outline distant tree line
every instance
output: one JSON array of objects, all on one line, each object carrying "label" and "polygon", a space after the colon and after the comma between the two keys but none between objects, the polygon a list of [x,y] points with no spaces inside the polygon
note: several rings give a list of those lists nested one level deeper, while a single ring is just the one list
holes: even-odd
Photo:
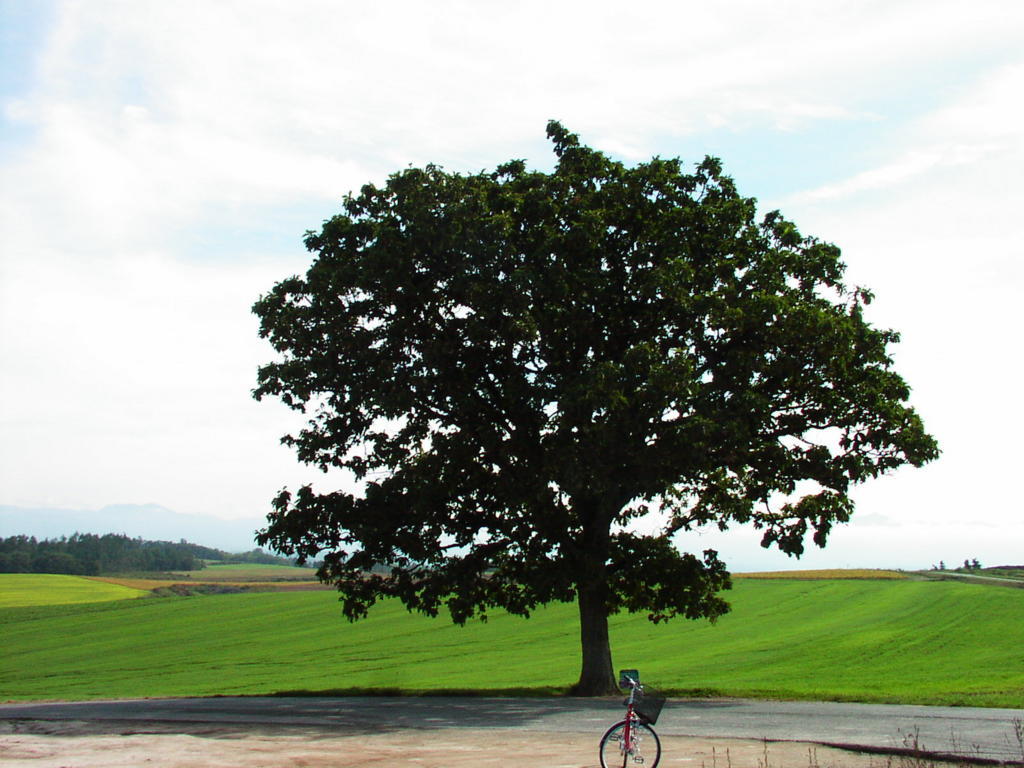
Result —
[{"label": "distant tree line", "polygon": [[248,552],[227,554],[227,553],[220,552],[221,558],[209,557],[206,559],[215,560],[220,560],[226,563],[246,563],[276,565],[288,565],[293,566],[297,565],[295,558],[286,558],[274,555],[258,547]]},{"label": "distant tree line", "polygon": [[278,564],[292,564],[289,560],[274,555],[257,548],[249,552],[233,554],[187,542],[149,541],[120,534],[108,534],[102,535],[76,533],[69,537],[38,540],[34,537],[19,535],[0,539],[0,573],[41,573],[87,575],[100,575],[116,573],[197,570],[204,568],[207,561],[241,563]]},{"label": "distant tree line", "polygon": [[[981,570],[982,566],[980,562],[977,558],[972,559],[965,559],[963,562],[963,566],[954,570],[959,571],[966,571]],[[931,570],[936,570],[943,571],[948,569],[944,561],[940,560],[937,566],[933,565]]]},{"label": "distant tree line", "polygon": [[192,545],[168,542],[156,542],[130,538],[122,534],[95,535],[76,533],[69,537],[38,540],[34,537],[15,536],[0,540],[0,573],[49,573],[93,575],[115,572],[181,570],[192,570],[203,567],[203,560],[194,550]]}]

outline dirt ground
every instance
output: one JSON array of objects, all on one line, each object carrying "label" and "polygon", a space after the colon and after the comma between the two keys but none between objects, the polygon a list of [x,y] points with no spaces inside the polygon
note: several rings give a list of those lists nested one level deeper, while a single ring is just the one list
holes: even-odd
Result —
[{"label": "dirt ground", "polygon": [[[399,730],[340,735],[312,731],[196,729],[191,733],[169,732],[140,732],[138,724],[123,732],[94,733],[86,723],[17,723],[0,732],[0,766],[7,768],[222,768],[347,768],[351,766],[384,766],[426,768],[596,768],[598,734],[558,733],[505,729]],[[661,766],[688,766],[692,768],[890,768],[895,763],[887,758],[798,743],[700,739],[664,736]]]}]

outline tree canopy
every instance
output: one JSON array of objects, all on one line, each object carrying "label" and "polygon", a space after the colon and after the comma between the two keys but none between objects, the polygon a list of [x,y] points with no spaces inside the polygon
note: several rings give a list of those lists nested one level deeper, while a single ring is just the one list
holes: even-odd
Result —
[{"label": "tree canopy", "polygon": [[763,544],[799,556],[808,537],[823,547],[833,525],[850,519],[850,487],[905,464],[920,465],[938,456],[888,352],[898,333],[872,327],[863,317],[871,292],[846,285],[838,247],[803,235],[776,211],[757,219],[756,200],[741,196],[714,157],[685,172],[680,160],[655,158],[631,168],[581,144],[577,136],[554,121],[547,126],[557,160],[553,172],[531,171],[518,159],[477,174],[453,174],[433,165],[407,169],[344,199],[343,210],[304,240],[315,257],[306,275],[282,280],[253,306],[279,359],[260,367],[255,397],[274,396],[309,416],[304,429],[283,439],[306,464],[350,471],[359,490],[318,492],[310,486],[280,492],[258,541],[302,558],[323,556],[320,578],[338,585],[345,615],[359,619],[380,597],[393,596],[428,615],[446,609],[457,623],[499,608],[522,615],[549,601],[579,601],[583,660],[578,693],[603,693],[614,688],[606,618],[617,611],[645,612],[653,619],[717,617],[729,608],[718,593],[729,586],[729,574],[715,552],[680,553],[672,538],[681,531],[748,523],[763,531]]}]

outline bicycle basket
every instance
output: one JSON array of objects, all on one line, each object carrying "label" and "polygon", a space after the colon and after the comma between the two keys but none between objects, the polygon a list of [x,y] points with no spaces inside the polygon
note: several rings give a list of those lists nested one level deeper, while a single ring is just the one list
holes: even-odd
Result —
[{"label": "bicycle basket", "polygon": [[634,705],[634,709],[643,722],[651,724],[655,724],[666,701],[665,697],[649,691],[645,691],[638,698]]}]

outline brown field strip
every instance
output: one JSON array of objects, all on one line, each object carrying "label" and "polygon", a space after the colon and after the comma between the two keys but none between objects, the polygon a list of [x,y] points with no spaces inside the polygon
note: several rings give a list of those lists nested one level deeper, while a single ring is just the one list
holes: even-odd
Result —
[{"label": "brown field strip", "polygon": [[177,580],[123,577],[96,577],[85,577],[93,580],[149,591],[161,588],[168,588],[173,586],[196,587],[202,586],[211,587],[243,587],[255,590],[278,591],[325,589],[332,588],[317,581],[277,581],[211,580],[207,581],[186,579]]},{"label": "brown field strip", "polygon": [[748,579],[791,579],[814,580],[826,579],[885,580],[897,580],[909,578],[909,574],[899,571],[876,569],[822,569],[816,570],[779,571],[746,573],[732,573],[733,578]]},{"label": "brown field strip", "polygon": [[[288,580],[266,581],[205,579],[165,579],[122,577],[86,577],[85,578],[148,591],[175,586],[192,587],[235,587],[263,591],[280,591],[326,589],[333,588],[314,580],[304,581]],[[900,571],[877,569],[820,569],[808,570],[732,573],[734,579],[783,579],[806,580],[841,579],[856,580],[898,580],[910,578],[910,574]]]}]

